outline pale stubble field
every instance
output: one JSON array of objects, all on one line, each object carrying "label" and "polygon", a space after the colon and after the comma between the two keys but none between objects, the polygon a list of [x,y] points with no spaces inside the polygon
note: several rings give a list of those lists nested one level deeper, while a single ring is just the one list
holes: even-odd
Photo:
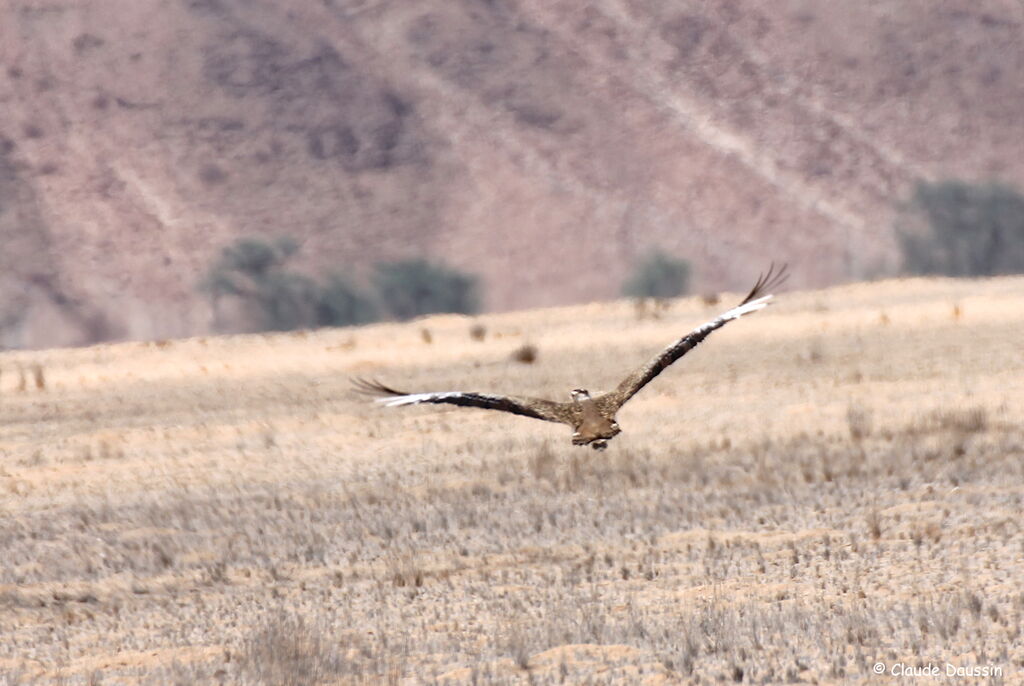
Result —
[{"label": "pale stubble field", "polygon": [[[569,428],[492,412],[433,406],[384,410],[349,392],[350,376],[372,376],[409,390],[489,390],[567,399],[569,388],[608,389],[664,345],[730,305],[734,294],[712,308],[697,298],[677,300],[661,318],[640,320],[627,302],[468,318],[445,315],[403,325],[0,354],[0,684],[67,683],[537,683],[833,683],[946,679],[947,664],[991,673],[953,681],[1024,684],[1024,278],[975,281],[909,280],[780,294],[776,306],[727,326],[657,379],[619,413],[623,433],[602,453],[570,446]],[[891,671],[933,666],[942,677],[893,677]],[[527,342],[540,352],[532,365],[509,357]],[[487,329],[483,342],[468,333],[477,320]]]}]

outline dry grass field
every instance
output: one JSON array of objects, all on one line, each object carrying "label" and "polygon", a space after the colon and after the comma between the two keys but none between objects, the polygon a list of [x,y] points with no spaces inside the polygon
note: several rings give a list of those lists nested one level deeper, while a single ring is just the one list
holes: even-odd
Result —
[{"label": "dry grass field", "polygon": [[[604,453],[571,447],[568,427],[479,410],[433,407],[383,409],[349,393],[350,375],[374,376],[404,388],[494,390],[567,399],[569,388],[606,389],[674,338],[728,306],[733,295],[712,308],[697,298],[676,301],[659,319],[639,319],[628,301],[467,319],[445,315],[407,324],[289,334],[139,343],[0,355],[0,684],[703,683],[1024,682],[1024,278],[971,281],[907,280],[782,294],[776,306],[724,328],[655,381],[618,414],[623,430]],[[941,670],[938,677],[891,677],[896,664]],[[946,677],[947,664],[993,671],[982,677]],[[512,353],[529,342],[539,353],[531,364],[514,360]]]}]

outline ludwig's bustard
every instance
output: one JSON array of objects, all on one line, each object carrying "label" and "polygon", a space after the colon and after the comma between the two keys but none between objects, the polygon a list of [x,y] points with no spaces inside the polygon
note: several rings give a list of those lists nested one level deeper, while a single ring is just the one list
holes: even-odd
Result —
[{"label": "ludwig's bustard", "polygon": [[572,443],[579,446],[588,445],[598,450],[606,448],[607,442],[621,431],[615,417],[618,410],[641,389],[665,369],[703,341],[711,332],[738,318],[766,307],[773,296],[764,292],[783,283],[787,277],[785,265],[777,273],[773,265],[758,280],[740,304],[675,341],[644,365],[628,376],[612,391],[593,398],[585,388],[571,390],[571,402],[559,402],[534,398],[459,391],[443,392],[408,393],[391,388],[377,381],[354,379],[353,384],[359,392],[382,396],[376,401],[390,407],[424,403],[447,404],[503,411],[542,420],[568,424],[574,429]]}]

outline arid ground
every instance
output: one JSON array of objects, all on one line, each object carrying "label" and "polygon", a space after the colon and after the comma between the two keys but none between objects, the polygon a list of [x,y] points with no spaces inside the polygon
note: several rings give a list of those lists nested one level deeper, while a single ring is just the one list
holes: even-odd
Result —
[{"label": "arid ground", "polygon": [[[604,453],[571,447],[569,428],[486,411],[437,407],[383,409],[349,392],[349,377],[359,374],[415,390],[477,389],[565,398],[571,388],[607,389],[664,345],[729,305],[693,298],[676,301],[658,318],[640,318],[628,301],[469,318],[443,315],[407,324],[289,334],[139,343],[0,355],[0,683],[273,683],[788,683],[897,682],[1024,683],[1024,277],[973,281],[907,280],[782,294],[776,306],[726,327],[656,380],[619,413],[623,431]],[[987,677],[946,677],[947,667],[991,671]],[[512,353],[529,343],[539,352],[532,364],[515,360]],[[891,676],[904,669],[937,668],[940,677]],[[480,323],[483,341],[469,334]]]}]

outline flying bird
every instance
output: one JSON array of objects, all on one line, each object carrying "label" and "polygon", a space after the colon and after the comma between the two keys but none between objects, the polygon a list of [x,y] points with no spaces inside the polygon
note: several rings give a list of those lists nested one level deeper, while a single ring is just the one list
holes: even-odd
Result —
[{"label": "flying bird", "polygon": [[617,412],[624,404],[665,369],[699,344],[713,332],[729,322],[766,307],[774,296],[765,293],[783,283],[788,277],[785,266],[776,272],[773,263],[767,272],[761,275],[747,296],[736,306],[675,341],[623,380],[615,390],[594,397],[585,389],[572,389],[569,403],[536,398],[457,391],[409,393],[392,388],[374,380],[352,379],[355,390],[378,397],[376,401],[388,407],[394,407],[424,403],[453,405],[503,411],[536,419],[567,424],[573,428],[572,444],[579,446],[588,445],[597,450],[605,450],[608,441],[621,432],[616,419]]}]

